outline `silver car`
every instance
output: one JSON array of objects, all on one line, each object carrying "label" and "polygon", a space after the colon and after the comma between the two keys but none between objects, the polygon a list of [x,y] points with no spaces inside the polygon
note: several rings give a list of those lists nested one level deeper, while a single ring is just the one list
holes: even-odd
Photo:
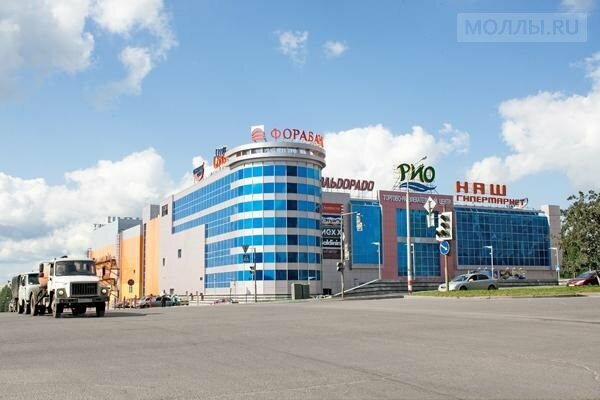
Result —
[{"label": "silver car", "polygon": [[[480,272],[476,273],[472,273],[460,275],[449,282],[449,290],[453,291],[456,290],[494,290],[498,288],[496,279],[492,279],[489,275]],[[438,288],[439,291],[446,291],[446,284],[441,284]]]}]

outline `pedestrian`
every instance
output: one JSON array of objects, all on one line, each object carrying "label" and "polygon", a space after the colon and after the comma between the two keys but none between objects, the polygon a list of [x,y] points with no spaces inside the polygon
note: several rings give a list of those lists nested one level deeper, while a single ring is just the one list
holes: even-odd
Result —
[{"label": "pedestrian", "polygon": [[163,295],[161,298],[161,307],[166,307],[166,304],[167,300],[166,295]]}]

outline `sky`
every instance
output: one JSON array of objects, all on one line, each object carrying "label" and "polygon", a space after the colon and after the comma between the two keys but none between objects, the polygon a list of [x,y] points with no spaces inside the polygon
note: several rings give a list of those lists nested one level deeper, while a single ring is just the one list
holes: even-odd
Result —
[{"label": "sky", "polygon": [[[0,280],[22,269],[29,270],[37,260],[69,253],[78,255],[90,246],[91,224],[105,221],[107,215],[140,216],[141,207],[191,184],[191,169],[223,145],[234,146],[250,142],[250,125],[306,129],[324,134],[327,157],[326,175],[373,179],[381,190],[393,185],[395,165],[428,156],[427,163],[436,167],[438,192],[452,194],[457,179],[507,184],[509,197],[529,198],[531,208],[546,204],[568,205],[567,196],[580,190],[600,189],[595,172],[600,166],[600,6],[593,0],[519,1],[368,1],[126,0],[2,0],[0,8]],[[576,42],[466,42],[457,40],[457,16],[461,13],[583,13],[587,19],[587,40]]]}]

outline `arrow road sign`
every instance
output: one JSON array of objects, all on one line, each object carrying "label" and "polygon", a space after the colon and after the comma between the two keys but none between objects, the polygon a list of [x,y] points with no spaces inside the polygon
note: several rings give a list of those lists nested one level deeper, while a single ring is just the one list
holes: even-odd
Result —
[{"label": "arrow road sign", "polygon": [[242,245],[243,252],[246,253],[247,253],[248,249],[249,249],[249,245]]},{"label": "arrow road sign", "polygon": [[443,255],[448,255],[450,252],[450,245],[448,241],[442,241],[439,246],[440,250],[440,253]]},{"label": "arrow road sign", "polygon": [[432,197],[428,197],[428,198],[424,205],[425,210],[430,214],[432,213],[434,209],[437,204],[433,198]]}]

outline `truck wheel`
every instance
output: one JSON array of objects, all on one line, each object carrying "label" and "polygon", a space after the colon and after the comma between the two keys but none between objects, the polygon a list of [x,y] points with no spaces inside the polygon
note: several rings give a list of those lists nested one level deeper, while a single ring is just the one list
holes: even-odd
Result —
[{"label": "truck wheel", "polygon": [[46,311],[46,307],[43,305],[38,305],[38,312],[40,316],[41,314],[41,316],[45,315]]},{"label": "truck wheel", "polygon": [[106,304],[102,303],[96,306],[96,317],[104,317],[105,313],[105,305]]},{"label": "truck wheel", "polygon": [[24,312],[25,307],[24,305],[24,301],[19,301],[18,304],[18,314],[23,314]]},{"label": "truck wheel", "polygon": [[56,304],[56,302],[54,299],[52,306],[52,313],[54,318],[60,318],[62,314],[64,306],[60,304]]}]

